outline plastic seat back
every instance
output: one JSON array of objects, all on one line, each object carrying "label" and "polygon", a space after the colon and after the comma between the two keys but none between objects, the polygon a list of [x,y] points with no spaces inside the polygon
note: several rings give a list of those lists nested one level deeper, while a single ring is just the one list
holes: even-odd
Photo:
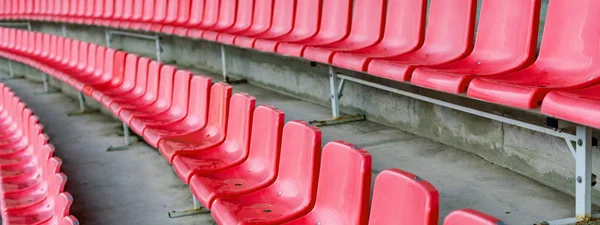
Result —
[{"label": "plastic seat back", "polygon": [[235,146],[230,149],[240,150],[235,152],[230,152],[230,158],[243,159],[247,157],[250,138],[251,125],[252,123],[256,100],[254,97],[244,93],[235,93],[230,99],[228,117],[227,128],[225,129],[226,137],[224,145]]},{"label": "plastic seat back", "polygon": [[498,61],[508,62],[514,67],[523,66],[534,61],[536,50],[541,1],[539,0],[487,0],[482,3],[475,44],[474,49],[472,54],[478,58],[493,62]]},{"label": "plastic seat back", "polygon": [[144,22],[151,22],[153,19],[154,14],[155,10],[155,0],[144,0],[144,4],[143,15],[141,20]]},{"label": "plastic seat back", "polygon": [[238,31],[242,31],[247,29],[252,25],[252,21],[254,9],[254,4],[255,0],[239,0],[237,9],[237,13],[235,17],[235,21],[233,27],[233,28],[236,32]]},{"label": "plastic seat back", "polygon": [[52,38],[50,34],[43,34],[42,41],[43,42],[42,47],[42,51],[40,57],[44,60],[46,60],[49,55],[50,55],[51,41]]},{"label": "plastic seat back", "polygon": [[141,21],[142,18],[144,14],[144,10],[145,6],[144,5],[145,1],[143,0],[134,0],[133,5],[133,10],[132,14],[131,21]]},{"label": "plastic seat back", "polygon": [[215,25],[219,20],[219,6],[221,1],[219,0],[204,0],[204,6],[203,11],[204,9],[203,17],[200,23],[197,27],[202,29],[209,28]]},{"label": "plastic seat back", "polygon": [[[218,18],[216,23],[215,28],[220,30],[228,28],[234,25],[236,19],[238,8],[238,0],[220,0],[219,11],[218,15],[217,13]],[[208,14],[212,16],[214,15],[212,14]],[[211,1],[213,0],[209,0],[207,1]]]},{"label": "plastic seat back", "polygon": [[180,0],[168,0],[166,9],[166,13],[164,23],[167,24],[173,24],[177,21],[178,15],[180,8],[179,6]]},{"label": "plastic seat back", "polygon": [[199,128],[205,126],[207,122],[208,112],[208,103],[210,98],[211,88],[211,84],[212,80],[210,77],[200,76],[194,76],[191,81],[190,90],[190,98],[188,106],[188,117],[193,117],[194,119],[189,122]]},{"label": "plastic seat back", "polygon": [[188,20],[189,22],[191,11],[191,1],[193,0],[179,0],[179,8],[177,17],[176,24],[180,26],[187,24]]},{"label": "plastic seat back", "polygon": [[[423,39],[425,27],[425,18],[427,10],[427,0],[403,1],[397,1],[390,1],[387,5],[387,17],[384,11],[385,20],[384,21],[385,26],[383,27],[384,31],[380,45],[387,46],[386,50],[392,51],[400,53],[405,52],[409,52],[419,47],[423,43]],[[373,39],[375,33],[379,31],[372,27],[370,31],[362,31],[373,33]],[[354,25],[353,27],[351,36],[355,33]],[[353,24],[356,19],[355,15],[353,18]],[[373,24],[377,23],[373,17]],[[453,10],[444,10],[448,12]],[[450,27],[453,28],[454,24]]]},{"label": "plastic seat back", "polygon": [[372,161],[371,156],[368,152],[353,144],[340,141],[333,141],[324,146],[323,152],[318,185],[315,207],[311,213],[304,217],[296,221],[302,224],[353,224],[358,225],[363,224],[367,224],[369,216],[369,203],[372,167]]},{"label": "plastic seat back", "polygon": [[475,0],[431,0],[424,43],[422,48],[433,49],[439,49],[444,51],[445,58],[448,60],[458,58],[468,53],[473,49],[473,45],[475,21],[475,17],[477,8]]},{"label": "plastic seat back", "polygon": [[[94,17],[96,10],[94,7],[95,5],[95,0],[84,0],[86,1],[85,5],[85,11],[83,15],[84,18],[86,19],[90,19],[94,18]],[[100,8],[99,10],[101,10]]]},{"label": "plastic seat back", "polygon": [[155,0],[154,3],[154,12],[153,16],[152,23],[158,24],[162,24],[165,22],[167,9],[167,0]]},{"label": "plastic seat back", "polygon": [[[105,1],[99,0],[95,0],[93,9],[94,7],[94,11],[93,18],[103,18],[104,16],[104,11]],[[90,0],[93,1],[94,1],[94,0]]]},{"label": "plastic seat back", "polygon": [[104,71],[107,72],[112,73],[112,77],[110,81],[111,85],[114,87],[119,85],[123,82],[124,78],[125,70],[125,61],[127,54],[126,52],[122,51],[117,51],[113,54],[109,54],[114,51],[113,49],[109,49],[106,54],[107,58],[106,60],[110,60],[111,56],[112,58],[112,63],[107,63],[109,61],[105,61],[106,64],[108,64],[112,66],[112,70],[108,70]]},{"label": "plastic seat back", "polygon": [[229,109],[229,100],[232,94],[232,89],[229,85],[222,83],[215,83],[211,88],[210,98],[209,102],[208,111],[208,119],[207,123],[215,126],[223,130],[226,128],[228,111]]},{"label": "plastic seat back", "polygon": [[84,73],[85,75],[89,75],[93,74],[96,69],[96,57],[98,53],[98,45],[94,44],[89,44],[88,49],[87,62],[85,63],[86,69]]},{"label": "plastic seat back", "polygon": [[146,90],[148,83],[148,70],[151,59],[150,59],[146,57],[139,57],[135,72],[136,74],[135,86],[132,92],[132,93],[136,93],[139,97],[140,96],[147,91]]},{"label": "plastic seat back", "polygon": [[87,42],[80,42],[79,48],[77,69],[80,70],[84,70],[88,65],[87,66],[88,61],[89,53],[88,54],[90,44]]},{"label": "plastic seat back", "polygon": [[60,4],[61,7],[59,11],[55,20],[56,21],[60,21],[64,20],[64,18],[68,15],[69,7],[70,9],[71,0],[60,0],[61,3]]},{"label": "plastic seat back", "polygon": [[480,212],[470,209],[461,209],[463,210],[458,210],[451,213],[446,217],[444,221],[444,225],[498,225],[505,224],[498,219]]},{"label": "plastic seat back", "polygon": [[71,18],[75,16],[77,12],[79,3],[80,0],[70,0],[69,5],[69,9],[67,15],[67,17]]},{"label": "plastic seat back", "polygon": [[108,0],[104,0],[106,1],[98,1],[96,2],[105,3],[101,6],[103,9],[103,14],[101,18],[104,19],[110,19],[113,17],[115,10],[115,8],[114,1]]},{"label": "plastic seat back", "polygon": [[[57,221],[61,221],[66,217],[70,215],[70,209],[72,205],[73,201],[73,197],[70,193],[66,192],[65,192],[58,194],[54,208],[54,216],[53,220]],[[55,225],[61,225],[64,223],[60,222],[62,223],[55,223]],[[66,176],[63,174],[57,174],[57,176]]]},{"label": "plastic seat back", "polygon": [[128,54],[125,59],[124,76],[123,81],[121,86],[121,90],[131,90],[135,86],[137,71],[138,62],[140,58],[138,55],[134,54]]},{"label": "plastic seat back", "polygon": [[160,71],[161,71],[163,64],[157,61],[151,61],[148,67],[147,79],[146,96],[145,98],[152,101],[152,102],[156,100],[158,96],[159,88]]},{"label": "plastic seat back", "polygon": [[324,0],[323,3],[322,10],[320,27],[316,37],[318,42],[325,41],[329,41],[340,40],[344,38],[348,35],[351,15],[352,4],[352,0]]},{"label": "plastic seat back", "polygon": [[[387,5],[387,0],[354,0],[352,19],[350,33],[347,41],[351,44],[356,44],[360,46],[369,46],[378,42],[381,38],[383,33],[385,12]],[[392,23],[387,23],[388,25],[395,24],[401,24],[400,19],[393,18],[395,19],[388,21],[396,21]],[[395,12],[387,15],[388,17],[401,15]],[[402,30],[395,27],[394,31],[398,31]]]},{"label": "plastic seat back", "polygon": [[174,85],[174,81],[176,68],[170,65],[163,65],[160,71],[160,76],[158,86],[158,96],[157,101],[153,104],[157,107],[162,108],[167,108],[173,104],[172,99],[174,91],[173,92]]},{"label": "plastic seat back", "polygon": [[190,16],[188,22],[184,25],[187,27],[195,27],[199,26],[202,22],[204,17],[205,10],[205,0],[190,0]]},{"label": "plastic seat back", "polygon": [[267,36],[263,38],[270,38],[280,36],[288,33],[292,30],[294,23],[294,19],[296,11],[296,0],[275,0],[273,8],[273,14],[272,23]]},{"label": "plastic seat back", "polygon": [[261,180],[268,180],[272,181],[276,176],[279,163],[283,129],[285,121],[284,120],[284,113],[283,111],[271,106],[264,106],[264,105],[256,108],[253,115],[252,134],[250,142],[249,153],[247,162],[256,163],[262,165],[260,171],[255,171],[258,173],[257,177],[265,178]]},{"label": "plastic seat back", "polygon": [[270,27],[272,22],[273,0],[255,0],[254,15],[253,14],[252,24],[250,27],[249,32],[252,34],[258,34],[267,31]]},{"label": "plastic seat back", "polygon": [[539,60],[558,69],[564,68],[568,69],[577,68],[599,69],[598,62],[600,58],[600,45],[597,38],[600,34],[600,2],[592,0],[585,0],[581,1],[552,1],[549,3],[546,22],[539,55]]},{"label": "plastic seat back", "polygon": [[172,98],[172,102],[171,111],[177,111],[172,113],[180,115],[185,115],[187,112],[189,102],[190,92],[190,84],[193,73],[188,71],[182,70],[177,70],[174,75],[174,81],[173,88],[174,90]]},{"label": "plastic seat back", "polygon": [[295,18],[294,21],[293,29],[290,34],[292,39],[302,39],[311,37],[317,34],[322,13],[321,12],[321,8],[322,0],[300,0],[302,1],[297,1]]},{"label": "plastic seat back", "polygon": [[277,179],[275,183],[280,195],[286,196],[286,204],[295,207],[308,209],[314,205],[316,194],[318,177],[321,155],[321,131],[317,127],[302,121],[290,121],[284,127],[282,140],[282,144],[278,169]]},{"label": "plastic seat back", "polygon": [[119,21],[125,19],[123,18],[124,12],[124,5],[126,4],[125,1],[127,0],[114,0],[114,12],[112,17],[111,20]]},{"label": "plastic seat back", "polygon": [[122,18],[122,22],[128,22],[132,20],[133,13],[134,9],[133,10],[134,4],[134,0],[124,0]]},{"label": "plastic seat back", "polygon": [[439,214],[439,194],[433,185],[417,176],[398,169],[390,169],[381,172],[377,177],[375,181],[371,208],[370,213],[369,225],[393,225],[400,224],[423,225],[437,225]]},{"label": "plastic seat back", "polygon": [[83,17],[86,12],[86,8],[91,8],[91,6],[87,6],[87,1],[85,0],[79,0],[77,6],[77,10],[74,16],[78,18],[79,19],[83,18]]}]

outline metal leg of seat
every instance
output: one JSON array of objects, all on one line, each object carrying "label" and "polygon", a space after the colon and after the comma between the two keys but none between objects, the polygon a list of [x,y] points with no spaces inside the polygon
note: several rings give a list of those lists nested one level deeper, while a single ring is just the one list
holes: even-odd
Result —
[{"label": "metal leg of seat", "polygon": [[232,78],[228,76],[227,71],[226,53],[225,49],[225,45],[221,45],[221,50],[222,74],[224,82],[228,83],[229,84],[237,84],[246,83],[247,81],[243,79],[232,79]]},{"label": "metal leg of seat", "polygon": [[108,147],[107,151],[111,152],[114,151],[119,151],[126,150],[130,148],[131,148],[132,144],[130,140],[130,134],[129,127],[126,123],[122,123],[124,140],[124,145],[120,146],[112,146]]},{"label": "metal leg of seat", "polygon": [[184,210],[178,211],[174,210],[169,212],[168,213],[169,218],[175,218],[182,217],[199,214],[208,213],[211,211],[207,209],[201,205],[197,198],[193,197],[193,208],[191,209]]},{"label": "metal leg of seat", "polygon": [[329,79],[331,95],[330,97],[331,101],[332,115],[333,119],[309,121],[314,125],[319,126],[325,126],[338,124],[357,121],[365,120],[365,115],[357,115],[341,116],[339,106],[339,100],[342,94],[345,82],[342,78],[338,85],[338,78],[337,73],[333,67],[334,66],[329,66]]},{"label": "metal leg of seat", "polygon": [[41,92],[37,92],[33,94],[37,95],[50,94],[54,93],[58,93],[59,91],[55,89],[51,89],[49,85],[49,78],[47,74],[46,73],[42,73],[43,91]]},{"label": "metal leg of seat", "polygon": [[25,77],[21,76],[16,76],[14,73],[13,67],[12,64],[12,60],[8,59],[7,58],[8,62],[9,75],[8,77],[4,77],[0,79],[0,81],[14,79],[21,79]]},{"label": "metal leg of seat", "polygon": [[591,191],[596,182],[596,176],[592,172],[592,132],[591,128],[583,126],[577,126],[576,136],[576,140],[566,140],[575,158],[576,164],[575,187],[576,185],[576,198],[575,217],[539,223],[536,225],[583,225],[600,224],[600,214],[591,215],[592,201]]},{"label": "metal leg of seat", "polygon": [[86,107],[85,101],[85,97],[83,93],[81,92],[78,93],[79,110],[71,112],[68,113],[68,116],[72,116],[83,115],[93,113],[98,111],[91,109],[90,109]]}]

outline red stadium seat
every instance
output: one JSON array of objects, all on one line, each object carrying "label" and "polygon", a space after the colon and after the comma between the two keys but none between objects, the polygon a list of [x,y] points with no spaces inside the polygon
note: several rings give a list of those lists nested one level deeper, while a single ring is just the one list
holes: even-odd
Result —
[{"label": "red stadium seat", "polygon": [[274,3],[268,4],[271,8],[272,12],[271,24],[265,31],[252,37],[248,37],[240,36],[235,41],[235,45],[247,48],[253,48],[256,41],[262,38],[269,39],[278,37],[286,34],[290,32],[293,27],[294,16],[295,12],[295,0],[291,4],[289,0],[275,0]]},{"label": "red stadium seat", "polygon": [[265,188],[243,195],[219,198],[214,201],[211,210],[214,220],[219,224],[281,224],[296,219],[309,212],[315,203],[317,184],[321,153],[321,131],[316,127],[302,121],[291,121],[285,125],[282,140],[281,152],[276,181]]},{"label": "red stadium seat", "polygon": [[245,30],[243,33],[239,33],[231,42],[226,41],[223,43],[229,44],[229,43],[244,47],[251,47],[255,39],[253,37],[260,35],[267,31],[270,27],[272,23],[273,15],[273,0],[255,0],[254,10],[254,14],[252,18],[252,24],[249,29]]},{"label": "red stadium seat", "polygon": [[162,67],[162,63],[155,61],[151,61],[147,68],[142,68],[143,70],[138,69],[138,76],[147,76],[147,82],[144,94],[140,97],[132,100],[128,99],[121,102],[115,102],[110,106],[111,112],[119,117],[123,121],[127,121],[123,118],[121,118],[121,112],[124,110],[133,110],[145,107],[153,103],[157,100],[159,90],[159,86],[160,72]]},{"label": "red stadium seat", "polygon": [[146,27],[146,30],[149,30],[155,32],[160,32],[164,24],[167,17],[167,1],[169,0],[155,0],[154,3],[154,13],[153,18],[149,27]]},{"label": "red stadium seat", "polygon": [[[222,33],[229,33],[235,23],[238,9],[238,0],[221,0],[220,3],[217,23],[212,27],[210,29],[203,32],[202,37],[203,39],[211,41],[216,41],[219,34]],[[245,9],[246,11],[249,9]],[[248,7],[248,5],[245,6]]]},{"label": "red stadium seat", "polygon": [[[96,96],[95,99],[100,99],[104,106],[110,106],[110,101],[113,97],[122,96],[127,93],[133,90],[136,85],[137,66],[139,65],[140,56],[133,54],[128,54],[125,59],[125,62],[123,80],[120,85],[113,88],[102,91],[95,90],[92,94],[92,96]],[[150,61],[146,59],[144,62],[147,64]]]},{"label": "red stadium seat", "polygon": [[222,32],[218,34],[216,41],[227,44],[232,44],[236,36],[235,35],[242,33],[246,31],[251,27],[254,10],[254,6],[255,0],[239,0],[234,25],[226,31],[228,33]]},{"label": "red stadium seat", "polygon": [[110,22],[111,18],[112,19],[115,12],[115,1],[98,1],[96,2],[101,2],[105,3],[101,6],[103,13],[101,17],[97,17],[96,16],[97,20],[93,22],[97,25],[108,26]]},{"label": "red stadium seat", "polygon": [[275,48],[273,43],[269,41],[261,42],[262,39],[266,40],[277,39],[282,37],[288,34],[292,31],[294,24],[295,15],[297,7],[296,8],[297,1],[290,2],[289,0],[275,0],[272,24],[269,30],[259,36],[257,40],[253,44],[251,47],[263,51],[267,51],[274,52]]},{"label": "red stadium seat", "polygon": [[142,14],[141,19],[138,21],[132,21],[131,24],[125,25],[127,27],[138,30],[142,29],[149,30],[150,27],[153,19],[155,8],[155,0],[143,0],[143,9],[139,8],[141,9],[136,8],[135,10],[141,10]]},{"label": "red stadium seat", "polygon": [[189,18],[186,23],[180,26],[176,27],[175,26],[174,34],[178,35],[179,36],[184,36],[188,35],[188,31],[195,28],[201,24],[203,20],[205,11],[204,12],[205,6],[205,0],[190,0],[189,17]]},{"label": "red stadium seat", "polygon": [[[123,21],[121,22],[120,26],[123,28],[129,29],[133,29],[134,28],[134,24],[138,24],[139,25],[141,21],[144,14],[145,6],[144,4],[145,0],[133,0],[132,6],[131,17],[129,20]],[[136,27],[139,28],[139,26]]]},{"label": "red stadium seat", "polygon": [[[3,215],[4,218],[8,218],[7,224],[34,224],[44,222],[51,219],[54,216],[56,203],[61,201],[58,199],[62,197],[59,195],[63,192],[67,177],[61,173],[58,174],[54,171],[47,171],[50,173],[48,177],[48,197],[39,203],[28,207],[10,210],[6,210]],[[53,158],[49,161],[51,165],[59,165],[63,163],[57,158]]]},{"label": "red stadium seat", "polygon": [[133,16],[134,10],[134,0],[125,0],[123,1],[122,10],[122,15],[120,19],[113,24],[113,26],[118,27],[124,28],[128,28],[128,26],[127,26],[131,21]]},{"label": "red stadium seat", "polygon": [[[188,30],[186,35],[192,38],[201,38],[205,30],[210,29],[216,25],[219,21],[219,16],[220,10],[219,6],[221,1],[219,0],[200,0],[203,2],[197,2],[192,9],[203,10],[201,15],[204,17],[198,18],[199,17],[194,18],[194,23],[195,25]],[[204,4],[203,7],[198,6],[198,4]]]},{"label": "red stadium seat", "polygon": [[600,47],[597,38],[600,34],[600,2],[592,0],[574,1],[554,1],[549,3],[543,38],[538,59],[534,64],[522,70],[505,75],[479,78],[474,80],[469,87],[468,96],[500,104],[521,108],[535,108],[539,107],[545,95],[552,90],[569,90],[583,88],[600,83],[600,63]]},{"label": "red stadium seat", "polygon": [[366,151],[357,147],[352,144],[339,141],[329,142],[324,148],[323,152],[315,205],[311,212],[297,219],[285,224],[288,225],[310,225],[319,224],[342,225],[360,225],[367,224],[369,216],[369,208],[371,177],[371,166],[372,162],[371,155]]},{"label": "red stadium seat", "polygon": [[93,6],[85,4],[88,2],[85,0],[79,0],[78,4],[77,5],[77,10],[74,16],[73,23],[83,23],[85,13],[86,14],[86,9],[93,8],[91,7]]},{"label": "red stadium seat", "polygon": [[195,150],[211,148],[220,144],[224,141],[227,123],[227,118],[229,106],[229,100],[231,96],[231,87],[225,84],[217,83],[211,88],[210,101],[208,105],[208,117],[206,125],[200,129],[196,130],[192,132],[175,136],[163,137],[163,139],[157,141],[159,151],[166,160],[171,164],[175,156],[189,150]]},{"label": "red stadium seat", "polygon": [[[132,130],[141,136],[146,127],[155,126],[168,125],[182,120],[187,115],[190,95],[190,84],[193,73],[188,71],[180,70],[175,73],[173,87],[172,95],[169,101],[170,106],[167,111],[154,115],[142,116],[133,118],[130,124]],[[161,93],[162,89],[159,92],[159,99]]]},{"label": "red stadium seat", "polygon": [[[374,188],[371,208],[370,212],[369,225],[391,225],[400,224],[423,225],[437,225],[439,214],[439,194],[434,186],[419,177],[404,171],[397,169],[390,169],[381,172],[376,178]],[[464,225],[471,224],[465,223]]]},{"label": "red stadium seat", "polygon": [[114,12],[111,18],[110,17],[110,22],[105,26],[116,27],[114,28],[119,27],[120,22],[123,20],[124,10],[125,7],[124,7],[126,0],[114,0]]},{"label": "red stadium seat", "polygon": [[219,145],[209,148],[194,150],[187,150],[175,156],[172,163],[173,169],[182,181],[188,183],[193,175],[208,173],[221,170],[238,165],[246,159],[248,155],[251,128],[256,98],[243,93],[237,93],[232,96],[230,100],[227,126],[225,130],[225,140]]},{"label": "red stadium seat", "polygon": [[447,216],[444,221],[444,225],[495,225],[504,224],[500,220],[493,217],[471,209],[464,209],[462,210],[454,211]]},{"label": "red stadium seat", "polygon": [[[89,21],[93,24],[99,25],[98,20],[104,17],[105,10],[104,7],[104,2],[106,1],[96,0],[92,0],[90,1],[94,1],[94,9],[93,20]],[[58,0],[54,0],[56,1]]]},{"label": "red stadium seat", "polygon": [[[88,89],[84,89],[84,93],[89,96],[92,96],[96,101],[100,101],[103,95],[92,93],[100,93],[107,90],[118,88],[123,82],[125,65],[125,60],[127,53],[122,51],[118,51],[113,54],[114,50],[112,49],[107,49],[104,62],[103,74],[101,78],[95,82],[90,85]],[[101,92],[94,92],[99,91]]]},{"label": "red stadium seat", "polygon": [[305,0],[301,1],[297,1],[296,4],[295,15],[293,29],[289,33],[269,40],[261,39],[257,40],[255,44],[255,49],[270,52],[276,52],[277,46],[280,42],[298,42],[311,37],[317,34],[321,13],[321,0]]},{"label": "red stadium seat", "polygon": [[305,48],[309,45],[324,45],[337,42],[347,37],[349,33],[350,17],[351,19],[352,0],[324,0],[322,4],[321,15],[319,29],[317,34],[303,40],[292,43],[280,43],[277,48],[277,52],[284,55],[300,57],[302,56]]},{"label": "red stadium seat", "polygon": [[146,118],[158,115],[168,110],[171,106],[171,100],[173,93],[173,89],[174,77],[176,69],[175,67],[168,65],[164,65],[160,70],[160,76],[158,86],[158,92],[156,100],[147,105],[140,107],[134,107],[120,111],[119,116],[120,119],[127,124],[130,124],[133,118]]},{"label": "red stadium seat", "polygon": [[162,33],[173,34],[177,26],[181,26],[187,23],[189,19],[190,13],[190,7],[191,5],[190,0],[169,0],[167,9],[167,13],[165,21],[165,25],[162,27],[161,31]]},{"label": "red stadium seat", "polygon": [[[85,0],[86,3],[84,4],[86,5],[84,15],[82,16],[83,18],[82,23],[89,25],[93,23],[93,19],[95,16],[96,11],[103,10],[101,9],[95,9],[95,0]],[[43,0],[41,1],[46,1],[44,0]]]},{"label": "red stadium seat", "polygon": [[[190,97],[187,114],[184,119],[172,124],[154,125],[147,127],[143,132],[143,137],[147,143],[156,148],[161,140],[167,137],[179,136],[194,132],[206,126],[207,121],[209,97],[211,92],[211,78],[202,76],[194,76],[191,81],[190,90]],[[215,95],[219,95],[216,91],[227,90],[226,88],[217,88],[224,85],[216,84]]]},{"label": "red stadium seat", "polygon": [[[316,44],[305,49],[302,56],[306,59],[324,63],[330,63],[336,51],[357,51],[377,44],[381,39],[383,35],[384,21],[387,3],[387,0],[355,0],[353,4],[352,22],[350,32],[348,36],[341,40],[329,43],[321,44]],[[395,12],[388,15],[398,15]]]},{"label": "red stadium seat", "polygon": [[600,128],[600,93],[600,85],[590,87],[581,90],[561,91],[554,91],[549,93],[544,99],[541,109],[542,113],[555,117],[580,124],[596,128]]},{"label": "red stadium seat", "polygon": [[503,1],[484,1],[482,4],[475,45],[472,53],[463,59],[439,66],[419,67],[413,73],[411,82],[416,85],[452,93],[462,93],[466,91],[471,80],[478,76],[505,74],[524,68],[533,62],[535,55],[541,0],[505,0]]},{"label": "red stadium seat", "polygon": [[[144,93],[146,89],[147,82],[147,70],[151,59],[144,57],[138,57],[135,65],[127,64],[125,70],[125,78],[122,86],[120,91],[116,91],[112,93],[105,93],[105,95],[100,102],[106,107],[110,109],[112,103],[122,102],[126,102],[134,100],[141,97]],[[134,56],[134,54],[129,54],[130,55]]]},{"label": "red stadium seat", "polygon": [[[348,52],[341,52],[334,55],[332,64],[343,68],[360,71],[366,71],[371,58],[380,57],[387,57],[414,52],[423,42],[423,31],[425,27],[425,16],[427,13],[427,1],[390,1],[387,6],[387,14],[383,37],[381,41],[375,45],[365,48]],[[443,12],[436,12],[435,4],[442,6],[434,0],[431,4],[431,17],[439,17],[445,20],[451,19],[446,14],[461,12],[455,9],[449,10],[444,4],[444,9],[438,10]],[[461,4],[456,1],[452,1],[452,7],[460,8]],[[430,29],[436,28],[435,23],[431,18],[429,24]],[[446,30],[460,30],[460,27],[454,28]],[[473,3],[473,13],[475,8]],[[391,23],[388,21],[395,21]]]},{"label": "red stadium seat", "polygon": [[226,169],[209,173],[196,174],[191,179],[189,183],[191,191],[194,195],[206,208],[210,209],[214,200],[222,197],[246,194],[265,187],[273,182],[276,177],[281,141],[281,137],[284,121],[284,114],[282,111],[269,106],[258,106],[253,115],[253,123],[248,158],[239,165]]},{"label": "red stadium seat", "polygon": [[123,103],[134,102],[138,99],[145,95],[148,82],[148,70],[151,59],[144,57],[140,57],[138,61],[135,72],[136,73],[135,77],[136,77],[135,83],[133,89],[130,91],[117,96],[105,96],[102,100],[103,105],[110,109],[114,115],[118,115],[119,104]]}]

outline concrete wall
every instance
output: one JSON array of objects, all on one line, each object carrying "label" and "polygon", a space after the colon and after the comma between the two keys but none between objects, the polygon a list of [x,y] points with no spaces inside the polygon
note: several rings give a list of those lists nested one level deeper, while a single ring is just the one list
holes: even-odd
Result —
[{"label": "concrete wall", "polygon": [[[368,119],[401,129],[478,155],[492,163],[508,168],[516,172],[567,193],[574,193],[574,161],[564,141],[554,137],[453,110],[447,108],[354,83],[347,83],[341,103],[342,111],[349,113],[364,113]],[[303,60],[226,46],[228,71],[231,76],[247,79],[251,83],[285,94],[329,107],[329,89],[326,65],[313,64]],[[221,73],[221,64],[220,45],[209,42],[169,36],[163,36],[162,41],[162,53],[163,61],[200,73]],[[539,122],[545,119],[533,113],[526,113],[476,101],[459,96],[449,95],[404,84],[395,84],[398,88],[498,113],[508,114],[535,122]],[[115,36],[111,43],[111,47],[151,57],[155,55],[154,42],[145,40]],[[73,25],[67,25],[67,37],[105,45],[104,28]],[[52,23],[33,23],[33,30],[61,35],[61,25]],[[20,65],[15,65],[15,71],[32,79],[40,79],[40,72]],[[54,81],[53,84],[75,98],[77,93],[67,85]],[[600,163],[598,151],[594,151],[594,163]],[[6,60],[0,60],[0,69],[7,69]],[[599,187],[594,187],[594,196],[600,196]],[[89,100],[96,108],[100,105]],[[600,169],[595,169],[595,174],[600,174]],[[305,118],[308,120],[325,118]],[[397,151],[403,151],[400,145]]]}]

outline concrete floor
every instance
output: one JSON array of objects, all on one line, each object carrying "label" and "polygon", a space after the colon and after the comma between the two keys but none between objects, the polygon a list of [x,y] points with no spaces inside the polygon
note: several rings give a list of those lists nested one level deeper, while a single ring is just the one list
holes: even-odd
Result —
[{"label": "concrete floor", "polygon": [[[36,95],[32,94],[42,89],[40,84],[24,80],[5,81],[39,117],[57,150],[55,154],[64,160],[63,170],[70,179],[65,189],[74,195],[72,213],[85,225],[134,224],[160,225],[173,224],[214,224],[209,215],[199,215],[170,220],[167,216],[168,210],[185,208],[191,205],[191,197],[186,185],[180,181],[155,149],[143,144],[138,144],[130,150],[118,152],[105,152],[106,147],[124,142],[118,134],[121,128],[119,122],[107,116],[98,113],[82,116],[68,117],[67,112],[77,109],[77,101],[60,94]],[[498,217],[508,224],[520,225],[572,216],[574,206],[574,198],[505,169],[492,164],[474,155],[398,130],[374,123],[365,121],[327,127],[323,128],[323,143],[336,139],[340,139],[360,145],[369,150],[373,156],[374,173],[393,167],[400,168],[415,173],[434,184],[440,192],[441,204],[440,223],[449,212],[463,208],[473,208]],[[248,84],[235,85],[234,92],[242,91],[255,96],[260,104],[273,105],[286,111],[286,120],[302,119],[307,120],[321,119],[330,117],[330,109],[282,95]]]}]

